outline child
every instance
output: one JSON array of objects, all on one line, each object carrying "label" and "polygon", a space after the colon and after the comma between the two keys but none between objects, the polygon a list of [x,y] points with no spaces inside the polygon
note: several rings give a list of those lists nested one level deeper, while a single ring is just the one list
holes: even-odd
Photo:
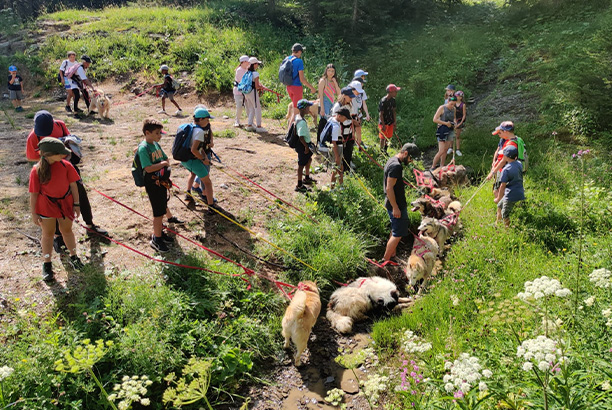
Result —
[{"label": "child", "polygon": [[358,74],[362,71],[364,74],[351,82],[349,86],[356,90],[358,93],[351,103],[352,107],[351,111],[353,122],[353,139],[347,141],[345,147],[345,159],[346,167],[354,168],[352,161],[353,148],[355,144],[361,145],[362,141],[361,135],[362,131],[362,117],[361,110],[363,109],[366,115],[365,120],[369,122],[370,118],[366,102],[368,97],[363,88],[364,79],[366,74],[363,70],[359,70],[354,74]]},{"label": "child", "polygon": [[322,132],[323,137],[328,131],[327,127],[331,127],[331,133],[332,149],[335,165],[331,178],[331,188],[335,187],[337,174],[339,177],[339,184],[343,184],[344,156],[343,158],[344,136],[343,130],[345,122],[350,122],[351,114],[348,108],[342,107],[335,112]]},{"label": "child", "polygon": [[[71,79],[65,77],[66,71],[71,67],[77,64],[79,64],[76,60],[76,53],[73,51],[67,51],[67,59],[62,62],[60,66],[59,73],[59,78],[61,82],[65,87],[67,96],[65,109],[67,113],[72,113],[72,108],[71,110],[70,104],[74,94],[72,87],[72,83]],[[75,110],[76,108],[79,106],[75,106]]]},{"label": "child", "polygon": [[76,242],[72,227],[72,221],[80,216],[79,192],[76,183],[80,178],[72,164],[64,159],[70,152],[59,139],[51,137],[45,137],[38,144],[41,157],[39,162],[31,169],[29,186],[30,198],[30,209],[34,224],[42,228],[42,236],[41,241],[43,256],[43,265],[42,270],[43,280],[49,282],[54,280],[54,274],[52,269],[51,254],[53,247],[53,240],[56,228],[56,220],[59,224],[59,228],[70,253],[70,262],[74,269],[79,270],[83,268],[83,264],[76,254]]},{"label": "child", "polygon": [[455,86],[451,84],[449,84],[445,89],[444,104],[447,104],[449,100],[450,97],[454,96],[455,90]]},{"label": "child", "polygon": [[[247,94],[244,94],[246,109],[247,107],[248,121],[247,127],[244,129],[251,132],[254,131],[258,133],[263,133],[268,131],[262,126],[262,110],[259,92],[261,90],[262,86],[259,79],[260,75],[257,70],[262,62],[255,57],[250,57],[249,62],[250,65],[248,71],[252,72],[253,88],[251,92]],[[256,125],[255,127],[253,123],[255,119]]]},{"label": "child", "polygon": [[167,206],[168,200],[168,190],[171,184],[169,179],[170,173],[168,158],[158,143],[162,136],[163,125],[158,121],[154,119],[145,119],[143,123],[143,129],[144,139],[138,146],[138,153],[141,165],[145,173],[145,188],[151,204],[153,212],[153,235],[150,242],[151,247],[161,253],[169,251],[167,244],[172,243],[173,239],[164,232],[162,232],[164,215],[166,215],[169,223],[182,224],[184,222],[173,216]]},{"label": "child", "polygon": [[240,127],[240,122],[242,114],[242,110],[245,105],[245,101],[244,94],[237,89],[237,87],[240,82],[250,66],[249,59],[248,55],[244,55],[239,58],[239,66],[235,70],[235,78],[233,90],[233,93],[236,105],[236,115],[235,120],[234,127]]},{"label": "child", "polygon": [[513,146],[508,146],[503,150],[503,154],[506,164],[502,170],[500,179],[501,185],[494,201],[497,205],[496,225],[503,219],[505,227],[509,227],[509,217],[512,210],[516,203],[525,199],[522,172],[522,164],[517,160],[518,156],[518,149]]},{"label": "child", "polygon": [[14,107],[16,112],[22,112],[23,110],[21,103],[23,96],[23,81],[22,77],[17,74],[17,67],[13,65],[9,66],[8,87],[11,101]]},{"label": "child", "polygon": [[387,95],[380,100],[379,105],[379,127],[380,149],[387,154],[388,142],[392,137],[395,130],[396,122],[396,103],[395,99],[398,91],[402,89],[393,84],[391,84],[386,87]]},{"label": "child", "polygon": [[[295,189],[296,192],[306,192],[310,189],[303,185],[310,185],[316,181],[309,176],[312,157],[314,149],[312,146],[309,128],[307,123],[304,118],[309,112],[309,107],[314,104],[305,99],[298,100],[297,106],[299,113],[294,120],[299,141],[295,149],[298,155],[297,185]],[[304,179],[302,181],[302,175],[304,175]]]},{"label": "child", "polygon": [[196,176],[200,179],[204,186],[204,194],[209,210],[209,215],[213,215],[217,212],[209,208],[215,208],[213,196],[213,185],[209,175],[212,153],[212,149],[214,145],[213,136],[209,119],[213,119],[208,110],[204,108],[197,108],[194,112],[194,122],[195,126],[192,132],[192,139],[191,152],[195,158],[190,160],[181,162],[182,166],[191,172],[187,185],[187,189],[189,200],[194,200],[189,194]]},{"label": "child", "polygon": [[503,152],[507,147],[512,146],[518,149],[518,141],[516,136],[514,133],[514,124],[510,121],[503,121],[492,133],[492,135],[499,135],[500,139],[496,150],[493,157],[492,168],[486,179],[489,180],[494,176],[496,177],[496,181],[493,186],[493,196],[497,197],[500,184],[501,169],[506,165],[506,161],[504,157]]},{"label": "child", "polygon": [[162,114],[166,114],[165,107],[165,101],[167,97],[176,107],[178,109],[175,113],[177,116],[182,114],[182,110],[178,104],[174,99],[174,95],[177,89],[173,85],[173,78],[169,74],[169,68],[166,64],[160,66],[159,70],[164,77],[164,82],[160,84],[155,85],[155,87],[161,88],[160,93],[162,100],[162,109],[158,113]]},{"label": "child", "polygon": [[[464,93],[461,91],[456,91],[454,95],[457,99],[455,107],[456,111],[456,120],[457,122],[454,129],[455,133],[456,149],[456,155],[460,157],[462,156],[462,152],[460,150],[460,145],[461,143],[460,136],[462,132],[465,125],[466,113],[466,106],[464,102]],[[453,148],[452,146],[448,148],[447,154],[452,154]]]}]

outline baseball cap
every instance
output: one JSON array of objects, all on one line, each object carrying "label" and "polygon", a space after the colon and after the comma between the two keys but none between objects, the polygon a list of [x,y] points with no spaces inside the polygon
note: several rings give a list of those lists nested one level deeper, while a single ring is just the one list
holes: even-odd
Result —
[{"label": "baseball cap", "polygon": [[509,158],[513,159],[517,159],[518,157],[518,151],[517,147],[511,146],[507,146],[503,151],[503,155]]},{"label": "baseball cap", "polygon": [[250,57],[248,61],[249,61],[250,64],[254,64],[256,63],[260,64],[262,63],[261,61],[256,58],[258,57]]},{"label": "baseball cap", "polygon": [[300,99],[297,103],[297,107],[298,109],[302,109],[314,105],[309,100],[305,99]]},{"label": "baseball cap", "polygon": [[65,146],[63,142],[56,138],[52,137],[45,137],[39,141],[38,146],[39,150],[41,154],[46,153],[54,155],[57,154],[61,154],[66,155],[70,154],[70,150]]},{"label": "baseball cap", "polygon": [[349,110],[350,109],[344,108],[340,108],[336,113],[336,115],[341,115],[349,119],[351,118],[351,114]]},{"label": "baseball cap", "polygon": [[241,63],[244,62],[249,61],[249,56],[245,55],[243,55],[239,58],[239,62]]},{"label": "baseball cap", "polygon": [[303,51],[305,50],[305,48],[302,44],[298,43],[295,43],[292,47],[292,52]]},{"label": "baseball cap", "polygon": [[88,56],[86,55],[82,55],[81,58],[81,60],[86,62],[88,63],[92,63],[92,59]]},{"label": "baseball cap", "polygon": [[13,65],[11,65],[10,67],[9,65],[8,71],[10,72],[17,71],[17,67]]},{"label": "baseball cap", "polygon": [[354,88],[348,86],[341,89],[341,94],[348,96],[351,98],[354,98],[355,96],[354,92]]},{"label": "baseball cap", "polygon": [[159,71],[168,70],[169,70],[169,66],[165,64],[164,64],[160,66]]},{"label": "baseball cap", "polygon": [[463,98],[464,94],[463,91],[456,91],[455,94],[455,96],[462,96]]},{"label": "baseball cap", "polygon": [[352,81],[348,86],[356,90],[360,94],[364,93],[363,92],[363,88],[361,82],[357,81]]},{"label": "baseball cap", "polygon": [[397,91],[401,90],[401,87],[398,87],[394,84],[390,84],[386,87],[386,91],[388,92],[393,91]]},{"label": "baseball cap", "polygon": [[446,90],[454,91],[455,90],[455,86],[451,84],[449,84],[448,86],[447,84]]},{"label": "baseball cap", "polygon": [[194,118],[198,119],[207,118],[214,119],[214,117],[210,115],[210,114],[208,110],[204,108],[197,108],[194,112]]},{"label": "baseball cap", "polygon": [[499,126],[495,128],[494,132],[492,132],[492,135],[497,135],[501,132],[499,131],[512,131],[514,130],[514,126],[513,122],[509,121],[503,121]]},{"label": "baseball cap", "polygon": [[54,126],[54,122],[53,117],[49,112],[45,110],[41,110],[36,113],[34,117],[34,133],[39,137],[46,137],[50,136],[53,130]]},{"label": "baseball cap", "polygon": [[359,69],[355,71],[354,75],[355,79],[356,77],[367,76],[368,74],[369,73],[361,69]]},{"label": "baseball cap", "polygon": [[420,151],[417,146],[413,143],[406,143],[401,147],[401,152],[407,152],[408,154],[411,158],[415,158],[419,156],[420,155]]}]

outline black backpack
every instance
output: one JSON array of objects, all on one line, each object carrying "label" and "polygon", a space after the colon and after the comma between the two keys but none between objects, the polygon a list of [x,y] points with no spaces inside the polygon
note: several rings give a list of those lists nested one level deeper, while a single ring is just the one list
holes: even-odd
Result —
[{"label": "black backpack", "polygon": [[321,132],[320,139],[320,143],[324,145],[327,144],[331,144],[332,142],[333,121],[328,121],[324,127]]},{"label": "black backpack", "polygon": [[188,161],[195,158],[194,154],[191,151],[193,129],[197,126],[191,123],[187,123],[179,126],[173,143],[172,150],[172,154],[174,159],[181,162]]},{"label": "black backpack", "polygon": [[140,161],[138,149],[137,149],[134,157],[131,170],[135,185],[138,187],[145,187],[145,172]]},{"label": "black backpack", "polygon": [[326,126],[328,122],[326,118],[324,117],[320,117],[320,118],[317,129],[317,145],[321,140],[321,136],[322,132]]},{"label": "black backpack", "polygon": [[[296,120],[291,125],[285,137],[285,142],[292,148],[296,148],[298,145],[299,141],[299,137],[297,134]],[[303,121],[303,118],[302,120],[299,121]]]}]

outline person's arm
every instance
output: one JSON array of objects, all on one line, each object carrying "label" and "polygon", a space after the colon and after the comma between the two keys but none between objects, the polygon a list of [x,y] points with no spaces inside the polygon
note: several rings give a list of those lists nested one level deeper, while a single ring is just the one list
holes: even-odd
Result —
[{"label": "person's arm", "polygon": [[383,115],[383,112],[379,104],[379,121],[382,126],[382,131],[385,132],[387,127],[387,126],[385,123]]},{"label": "person's arm", "polygon": [[69,185],[74,204],[73,205],[73,210],[76,214],[76,218],[79,218],[81,213],[80,208],[78,187],[76,182],[71,182],[70,185]]},{"label": "person's arm", "polygon": [[524,161],[523,172],[524,174],[527,170],[528,166],[528,154],[526,148],[524,151]]},{"label": "person's arm", "polygon": [[439,107],[435,114],[433,118],[433,122],[439,125],[445,125],[449,127],[452,125],[450,122],[445,122],[441,120],[441,116],[443,112],[444,106],[445,105],[443,105]]},{"label": "person's arm", "polygon": [[307,86],[310,90],[312,93],[316,93],[316,91],[314,87],[308,82],[306,78],[303,70],[300,70],[299,73],[299,77],[302,84]]},{"label": "person's arm", "polygon": [[210,162],[207,156],[202,154],[199,149],[199,148],[201,141],[194,139],[191,146],[191,151],[194,156],[198,159],[202,161],[205,165],[210,165]]},{"label": "person's arm", "polygon": [[334,86],[336,91],[337,98],[339,98],[341,95],[341,88],[340,88],[338,83],[335,78],[332,81],[334,82]]},{"label": "person's arm", "polygon": [[497,196],[494,200],[495,203],[499,203],[499,202],[503,197],[504,196],[507,183],[506,182],[502,182],[500,186],[498,191]]},{"label": "person's arm", "polygon": [[493,167],[486,179],[489,180],[495,175],[495,173],[501,169],[507,164],[507,160],[505,159],[501,159],[503,160],[498,161]]},{"label": "person's arm", "polygon": [[38,199],[39,193],[37,192],[31,192],[30,195],[30,209],[34,225],[40,226],[42,221],[41,217],[36,212],[36,204]]},{"label": "person's arm", "polygon": [[318,91],[319,107],[320,115],[322,116],[325,114],[324,109],[325,111],[324,104],[324,87],[325,89],[324,79],[320,79],[319,83],[318,84]]},{"label": "person's arm", "polygon": [[165,167],[169,166],[169,162],[166,160],[160,162],[159,163],[153,164],[144,168],[145,172],[148,173],[152,173],[157,171]]},{"label": "person's arm", "polygon": [[362,103],[362,108],[363,108],[366,115],[366,121],[370,121],[370,117],[369,112],[367,107],[367,103],[366,100],[363,100]]},{"label": "person's arm", "polygon": [[401,211],[398,206],[395,196],[394,187],[397,182],[397,178],[389,177],[387,179],[386,190],[385,190],[388,200],[392,207],[392,213],[394,218],[401,218]]},{"label": "person's arm", "polygon": [[24,91],[23,84],[23,78],[20,82],[21,86],[21,90],[23,94]]},{"label": "person's arm", "polygon": [[257,90],[261,90],[262,87],[259,80],[259,76],[258,76],[254,78],[255,88]]}]

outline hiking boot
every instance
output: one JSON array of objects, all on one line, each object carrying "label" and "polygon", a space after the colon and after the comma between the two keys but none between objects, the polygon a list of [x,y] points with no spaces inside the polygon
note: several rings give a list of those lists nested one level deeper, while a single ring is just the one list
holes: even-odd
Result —
[{"label": "hiking boot", "polygon": [[69,262],[73,269],[79,271],[83,269],[84,267],[84,265],[77,255],[72,255],[69,260]]},{"label": "hiking boot", "polygon": [[55,236],[53,242],[53,247],[56,253],[60,254],[65,254],[67,251],[67,247],[64,241],[62,236]]},{"label": "hiking boot", "polygon": [[266,133],[267,131],[267,129],[262,127],[256,127],[255,130],[257,133]]},{"label": "hiking boot", "polygon": [[87,225],[87,227],[89,230],[88,229],[87,234],[91,236],[96,234],[106,236],[108,235],[108,231],[94,224],[90,224],[92,225]]},{"label": "hiking boot", "polygon": [[54,273],[52,269],[52,263],[50,262],[44,262],[42,268],[42,277],[43,281],[47,282],[51,282],[55,280],[54,275]]},{"label": "hiking boot", "polygon": [[161,237],[156,237],[153,234],[150,243],[150,245],[152,248],[160,253],[164,253],[169,252],[169,249],[166,244]]},{"label": "hiking boot", "polygon": [[161,240],[166,244],[170,244],[174,243],[174,238],[170,236],[164,231],[163,233],[162,231]]},{"label": "hiking boot", "polygon": [[223,212],[221,208],[220,208],[215,204],[213,203],[212,205],[208,205],[208,215],[214,215],[218,213],[222,213]]},{"label": "hiking boot", "polygon": [[74,110],[75,113],[82,113],[85,112],[77,107],[75,107]]},{"label": "hiking boot", "polygon": [[317,182],[316,180],[312,178],[308,175],[303,179],[303,184],[310,185]]},{"label": "hiking boot", "polygon": [[461,157],[462,155],[461,151],[458,149],[456,151],[456,155]]},{"label": "hiking boot", "polygon": [[65,107],[65,111],[68,113],[72,113],[72,110],[70,106],[66,105]]},{"label": "hiking boot", "polygon": [[16,112],[23,112],[23,108],[20,106],[18,107],[16,107]]},{"label": "hiking boot", "polygon": [[170,223],[177,224],[181,225],[185,223],[185,221],[183,221],[174,216],[170,218],[168,218],[167,222]]},{"label": "hiking boot", "polygon": [[309,188],[303,185],[297,185],[294,190],[295,192],[306,193],[304,192],[309,192],[310,190]]},{"label": "hiking boot", "polygon": [[448,155],[452,154],[452,150],[453,152],[452,148],[449,148],[447,151],[447,155]]}]

